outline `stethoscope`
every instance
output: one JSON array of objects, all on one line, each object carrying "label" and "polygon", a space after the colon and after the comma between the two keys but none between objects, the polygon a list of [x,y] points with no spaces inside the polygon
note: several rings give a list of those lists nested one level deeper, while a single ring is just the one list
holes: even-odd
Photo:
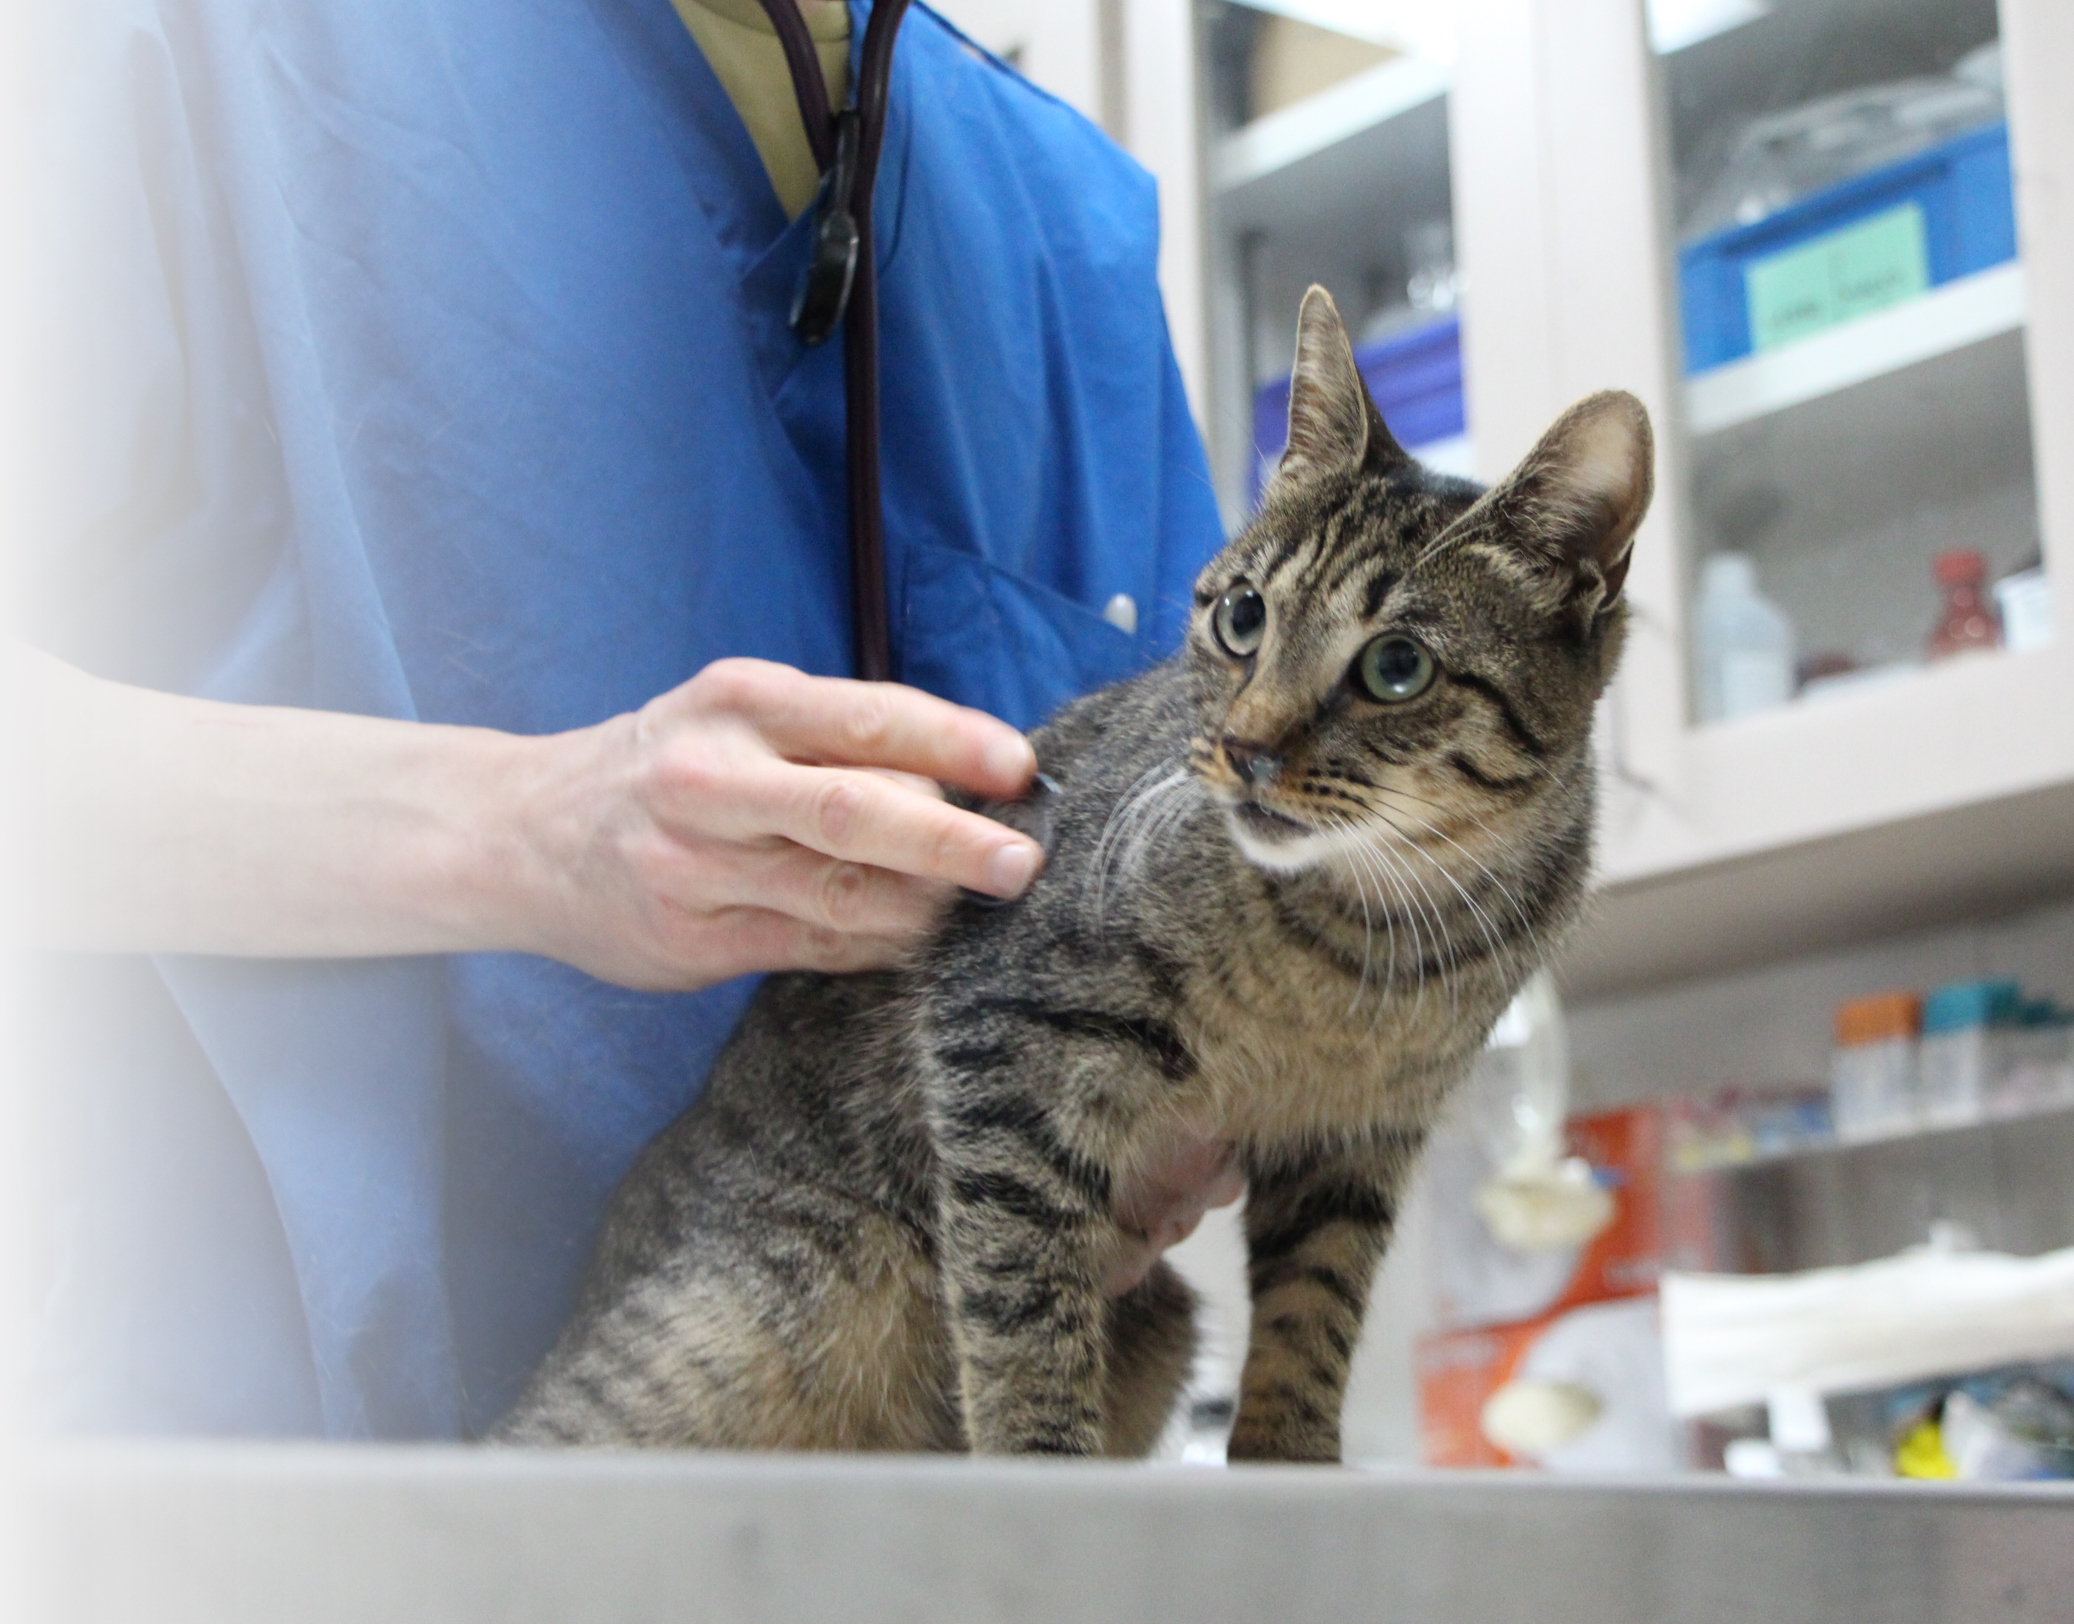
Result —
[{"label": "stethoscope", "polygon": [[816,47],[795,0],[760,0],[781,41],[811,151],[823,177],[814,206],[813,246],[790,312],[790,324],[804,345],[820,345],[840,326],[844,329],[847,476],[852,573],[852,605],[857,675],[865,680],[890,681],[892,670],[880,477],[880,413],[872,197],[883,138],[895,35],[911,0],[875,0],[866,29],[860,69],[848,106],[831,114]]}]

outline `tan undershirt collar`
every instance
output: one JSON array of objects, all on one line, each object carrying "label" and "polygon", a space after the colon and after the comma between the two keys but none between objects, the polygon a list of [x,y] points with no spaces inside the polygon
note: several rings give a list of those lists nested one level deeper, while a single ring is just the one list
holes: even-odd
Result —
[{"label": "tan undershirt collar", "polygon": [[[810,205],[820,179],[801,121],[792,81],[776,31],[757,0],[672,0],[678,12],[741,117],[788,218],[795,218]],[[848,6],[839,0],[804,4],[800,7],[815,43],[832,108],[839,108],[846,98],[851,26]]]}]

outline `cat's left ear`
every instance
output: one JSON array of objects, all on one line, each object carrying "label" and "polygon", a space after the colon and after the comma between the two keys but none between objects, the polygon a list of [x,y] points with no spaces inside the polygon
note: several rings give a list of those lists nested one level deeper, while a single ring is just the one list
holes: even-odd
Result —
[{"label": "cat's left ear", "polygon": [[1308,289],[1299,313],[1297,348],[1292,371],[1287,447],[1277,472],[1294,480],[1310,475],[1341,471],[1386,474],[1411,460],[1389,431],[1361,376],[1347,331],[1326,288],[1315,284]]},{"label": "cat's left ear", "polygon": [[1575,605],[1587,627],[1618,601],[1627,573],[1634,536],[1648,509],[1653,491],[1653,438],[1647,411],[1633,394],[1607,390],[1585,398],[1566,410],[1522,461],[1480,503],[1520,547],[1567,578],[1564,598]]}]

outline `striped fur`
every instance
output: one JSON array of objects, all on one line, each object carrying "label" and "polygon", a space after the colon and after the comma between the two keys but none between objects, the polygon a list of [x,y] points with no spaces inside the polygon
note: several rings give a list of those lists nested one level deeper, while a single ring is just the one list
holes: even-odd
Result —
[{"label": "striped fur", "polygon": [[[1152,1446],[1178,1394],[1194,1346],[1190,1293],[1164,1265],[1127,1296],[1105,1299],[1099,1283],[1129,1241],[1114,1215],[1119,1192],[1167,1146],[1210,1139],[1233,1144],[1246,1173],[1253,1325],[1231,1450],[1235,1459],[1336,1460],[1341,1399],[1370,1284],[1420,1142],[1501,1010],[1575,917],[1588,873],[1593,806],[1589,721],[1618,653],[1627,547],[1649,497],[1649,428],[1630,396],[1597,396],[1572,409],[1493,492],[1426,472],[1399,450],[1365,394],[1331,301],[1314,289],[1300,329],[1290,452],[1258,518],[1204,573],[1188,646],[1164,666],[1072,706],[1038,734],[1051,860],[1028,897],[1009,908],[961,902],[914,964],[894,975],[771,978],[694,1106],[646,1151],[616,1197],[582,1304],[499,1436],[509,1441],[1130,1455]],[[1397,634],[1415,638],[1438,665],[1430,687],[1402,703],[1378,703],[1356,677],[1364,646]],[[1237,657],[1216,633],[1219,600],[1249,582],[1266,612],[1258,649]]]}]

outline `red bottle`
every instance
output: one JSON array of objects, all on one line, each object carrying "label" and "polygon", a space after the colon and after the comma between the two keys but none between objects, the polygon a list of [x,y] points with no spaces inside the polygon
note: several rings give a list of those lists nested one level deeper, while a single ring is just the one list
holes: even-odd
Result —
[{"label": "red bottle", "polygon": [[1944,610],[1926,645],[1927,657],[1933,661],[1976,650],[2000,648],[2003,640],[1998,612],[1983,591],[1986,575],[1986,563],[1978,550],[1962,549],[1938,553],[1933,562],[1933,575],[1945,595]]}]

